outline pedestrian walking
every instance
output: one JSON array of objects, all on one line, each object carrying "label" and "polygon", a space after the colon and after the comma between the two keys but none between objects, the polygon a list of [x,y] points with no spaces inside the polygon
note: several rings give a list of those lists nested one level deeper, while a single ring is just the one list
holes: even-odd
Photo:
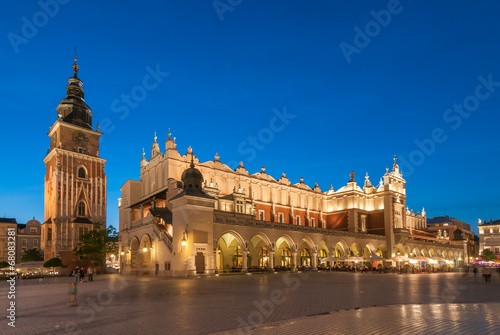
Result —
[{"label": "pedestrian walking", "polygon": [[75,282],[73,282],[71,287],[69,291],[70,297],[71,297],[70,304],[72,306],[77,306],[77,298],[76,300],[77,294],[77,283]]},{"label": "pedestrian walking", "polygon": [[473,268],[474,282],[477,282],[478,280],[478,269],[476,265],[475,264]]},{"label": "pedestrian walking", "polygon": [[491,268],[489,267],[485,267],[483,270],[483,276],[485,280],[485,283],[491,283]]},{"label": "pedestrian walking", "polygon": [[77,266],[74,270],[75,276],[75,282],[79,282],[80,280],[80,275],[78,267]]},{"label": "pedestrian walking", "polygon": [[89,266],[87,271],[88,275],[88,280],[89,282],[93,281],[93,275],[94,271],[92,266]]},{"label": "pedestrian walking", "polygon": [[80,280],[81,282],[85,282],[85,273],[84,268],[81,268],[80,271]]}]

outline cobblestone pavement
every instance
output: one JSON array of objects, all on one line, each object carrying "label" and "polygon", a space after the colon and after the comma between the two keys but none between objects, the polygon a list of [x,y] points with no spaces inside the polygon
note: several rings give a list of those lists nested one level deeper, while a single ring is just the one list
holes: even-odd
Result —
[{"label": "cobblestone pavement", "polygon": [[500,304],[490,303],[486,304],[440,304],[418,305],[404,305],[373,307],[362,308],[357,310],[339,311],[331,312],[325,315],[308,316],[254,326],[250,326],[228,331],[212,334],[251,334],[255,335],[270,334],[280,335],[309,334],[455,334],[500,334],[500,324],[497,319],[500,312]]},{"label": "cobblestone pavement", "polygon": [[122,277],[118,275],[97,276],[95,282],[78,285],[78,307],[70,307],[68,291],[73,278],[54,278],[16,281],[16,328],[8,327],[6,310],[10,301],[7,297],[8,286],[6,282],[0,282],[0,334],[204,334],[224,331],[231,334],[265,333],[301,334],[390,333],[458,333],[452,329],[469,329],[464,333],[500,333],[492,322],[494,315],[498,315],[500,300],[500,281],[495,272],[491,284],[476,282],[460,273],[412,274],[407,275],[387,274],[333,273],[289,273],[240,275],[183,279]]}]

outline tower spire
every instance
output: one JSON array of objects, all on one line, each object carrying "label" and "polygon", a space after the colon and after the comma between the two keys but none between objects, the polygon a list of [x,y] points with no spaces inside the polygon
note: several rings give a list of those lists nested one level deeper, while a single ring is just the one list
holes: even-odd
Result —
[{"label": "tower spire", "polygon": [[75,56],[74,57],[74,63],[72,67],[73,68],[74,76],[76,79],[77,77],[77,76],[79,69],[77,62],[77,47],[74,47]]}]

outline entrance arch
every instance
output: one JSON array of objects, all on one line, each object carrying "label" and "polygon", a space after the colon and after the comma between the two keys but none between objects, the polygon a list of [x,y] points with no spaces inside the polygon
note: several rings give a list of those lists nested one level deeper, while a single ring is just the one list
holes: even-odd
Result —
[{"label": "entrance arch", "polygon": [[130,246],[130,259],[131,273],[133,273],[138,274],[140,269],[140,263],[139,248],[140,244],[139,239],[135,236],[131,239]]},{"label": "entrance arch", "polygon": [[217,253],[216,262],[216,266],[219,271],[231,271],[241,271],[243,263],[242,256],[243,240],[240,235],[235,232],[230,231],[223,234],[217,241],[217,248],[216,246]]},{"label": "entrance arch", "polygon": [[279,260],[274,264],[287,268],[291,266],[293,260],[292,255],[293,242],[288,236],[284,236],[277,239],[275,246],[275,256]]},{"label": "entrance arch", "polygon": [[269,257],[271,255],[269,254],[271,246],[268,238],[263,234],[257,234],[252,237],[248,246],[249,252],[247,259],[247,265],[249,269],[251,267],[268,268],[270,263]]},{"label": "entrance arch", "polygon": [[140,243],[139,252],[141,261],[140,266],[141,270],[146,274],[148,274],[151,270],[152,247],[152,242],[150,237],[148,234],[144,234],[141,239]]},{"label": "entrance arch", "polygon": [[361,252],[362,250],[359,244],[355,242],[355,243],[352,244],[350,248],[350,255],[348,256],[361,256]]},{"label": "entrance arch", "polygon": [[335,257],[346,257],[346,255],[347,245],[342,240],[335,245],[334,254],[335,252]]}]

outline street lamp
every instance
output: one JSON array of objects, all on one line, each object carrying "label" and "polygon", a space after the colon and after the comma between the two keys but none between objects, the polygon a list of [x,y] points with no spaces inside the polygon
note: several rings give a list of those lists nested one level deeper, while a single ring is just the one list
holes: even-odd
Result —
[{"label": "street lamp", "polygon": [[145,247],[143,249],[144,254],[146,252],[147,252],[148,249]]}]

